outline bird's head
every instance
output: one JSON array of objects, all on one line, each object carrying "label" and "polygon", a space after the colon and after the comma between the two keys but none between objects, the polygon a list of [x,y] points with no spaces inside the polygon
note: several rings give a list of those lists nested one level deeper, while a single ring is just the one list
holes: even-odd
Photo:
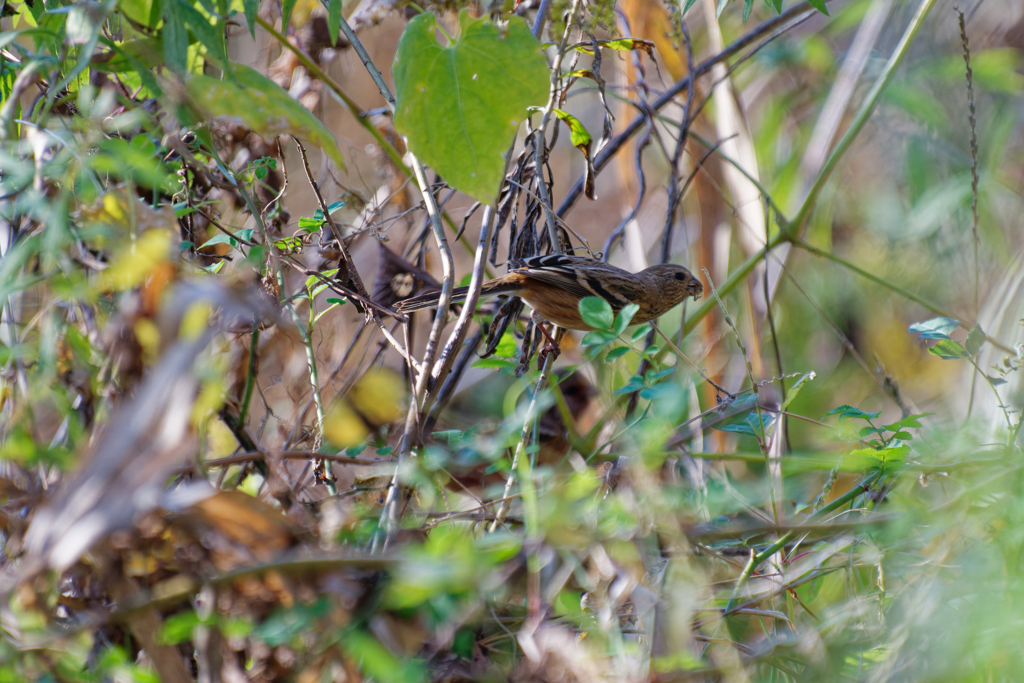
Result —
[{"label": "bird's head", "polygon": [[662,291],[666,297],[678,303],[691,295],[697,301],[703,293],[703,284],[687,268],[674,264],[661,264],[650,267],[643,271],[644,274],[649,274],[657,278],[657,285]]}]

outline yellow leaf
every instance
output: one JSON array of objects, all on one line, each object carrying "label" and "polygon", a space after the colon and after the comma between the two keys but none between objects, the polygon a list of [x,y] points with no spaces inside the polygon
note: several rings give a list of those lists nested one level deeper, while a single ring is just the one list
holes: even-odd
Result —
[{"label": "yellow leaf", "polygon": [[103,208],[110,217],[115,221],[119,223],[126,223],[127,221],[123,205],[123,198],[116,193],[109,193],[104,195],[102,200]]},{"label": "yellow leaf", "polygon": [[224,422],[218,419],[211,419],[207,426],[206,443],[209,450],[207,455],[215,458],[226,457],[235,452],[239,445],[238,440]]},{"label": "yellow leaf", "polygon": [[377,426],[385,424],[397,419],[404,414],[405,389],[404,382],[396,373],[384,368],[368,371],[357,383],[350,393],[349,397],[357,411]]},{"label": "yellow leaf", "polygon": [[200,425],[205,420],[216,413],[223,406],[225,393],[223,384],[217,380],[208,380],[203,382],[201,389],[192,409],[191,418],[193,425]]},{"label": "yellow leaf", "polygon": [[186,311],[182,318],[179,329],[179,336],[182,340],[189,341],[195,340],[206,330],[211,312],[211,306],[206,301],[196,301]]},{"label": "yellow leaf", "polygon": [[147,318],[141,318],[135,323],[134,328],[135,336],[143,350],[144,356],[147,362],[153,362],[159,356],[160,336],[159,330],[154,322]]},{"label": "yellow leaf", "polygon": [[369,434],[369,430],[363,421],[346,401],[338,401],[331,408],[324,421],[322,428],[323,436],[335,446],[341,448],[345,448],[364,441]]},{"label": "yellow leaf", "polygon": [[168,260],[171,253],[171,232],[165,229],[157,229],[144,232],[138,238],[120,251],[109,268],[103,271],[98,286],[100,290],[123,291],[141,284],[158,265]]}]

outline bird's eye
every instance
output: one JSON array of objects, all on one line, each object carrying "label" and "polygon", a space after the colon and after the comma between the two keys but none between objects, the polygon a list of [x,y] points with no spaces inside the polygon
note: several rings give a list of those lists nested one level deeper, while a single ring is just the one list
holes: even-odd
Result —
[{"label": "bird's eye", "polygon": [[683,281],[687,279],[686,275],[682,273],[675,273],[674,277],[678,280]]}]

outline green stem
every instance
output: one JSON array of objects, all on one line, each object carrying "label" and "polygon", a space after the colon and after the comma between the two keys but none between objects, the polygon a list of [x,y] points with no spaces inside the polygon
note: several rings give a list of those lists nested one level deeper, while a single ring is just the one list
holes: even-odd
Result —
[{"label": "green stem", "polygon": [[372,135],[379,146],[398,167],[405,176],[412,176],[412,171],[404,163],[402,156],[372,123],[368,117],[362,115],[362,108],[344,92],[338,84],[332,79],[306,54],[288,41],[286,37],[276,30],[271,24],[261,17],[257,16],[257,23],[278,41],[282,47],[292,52],[304,66],[309,73],[320,80],[338,96],[358,123]]},{"label": "green stem", "polygon": [[[791,530],[785,534],[772,544],[750,559],[741,574],[734,589],[733,594],[726,606],[723,614],[727,615],[733,608],[736,599],[736,595],[752,574],[754,569],[762,562],[786,546],[795,534],[796,530]],[[807,518],[807,523],[816,520],[846,504],[868,490],[873,483],[878,479],[881,473],[876,471],[868,475],[859,483],[844,495],[839,497]]]},{"label": "green stem", "polygon": [[[282,47],[292,52],[299,60],[310,74],[322,81],[342,102],[359,125],[367,131],[404,176],[411,177],[414,171],[404,164],[402,155],[397,150],[372,123],[368,117],[363,115],[361,107],[344,92],[338,84],[312,61],[309,56],[292,44],[268,22],[261,17],[257,17],[258,24],[278,41]],[[441,217],[454,234],[458,234],[458,227],[446,211],[442,210]],[[457,240],[470,254],[474,253],[474,248],[464,234]],[[488,277],[494,276],[489,267],[484,267]],[[344,18],[342,18],[342,29],[346,26]]]},{"label": "green stem", "polygon": [[[818,256],[825,258],[852,271],[863,277],[916,303],[939,316],[958,319],[958,317],[921,297],[901,287],[873,274],[834,254],[813,245],[799,237],[793,237],[790,241],[793,245]],[[1012,349],[986,334],[985,339],[994,346],[1008,353],[1017,353]],[[972,326],[968,322],[966,326]]]},{"label": "green stem", "polygon": [[238,420],[240,424],[244,424],[246,419],[255,382],[257,359],[257,349],[259,337],[259,329],[257,326],[251,334],[250,348],[249,352],[250,354],[248,370],[242,403],[240,409]]},{"label": "green stem", "polygon": [[892,78],[897,68],[907,53],[910,45],[928,13],[936,0],[923,0],[894,51],[855,115],[851,124],[837,144],[815,179],[802,205],[788,226],[789,234],[795,236],[801,235],[820,194],[842,156],[846,153],[872,114],[882,93]]}]

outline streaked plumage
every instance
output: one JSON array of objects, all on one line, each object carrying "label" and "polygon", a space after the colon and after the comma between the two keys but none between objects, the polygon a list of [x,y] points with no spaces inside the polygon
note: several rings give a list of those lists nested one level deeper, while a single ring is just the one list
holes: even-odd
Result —
[{"label": "streaked plumage", "polygon": [[[616,313],[627,304],[636,303],[640,308],[632,320],[633,324],[641,324],[660,316],[690,296],[698,299],[703,291],[703,284],[686,268],[672,264],[655,265],[635,274],[595,259],[566,255],[547,255],[513,262],[514,269],[503,276],[483,283],[481,296],[504,295],[519,296],[534,310],[536,316],[564,328],[578,330],[592,330],[579,315],[578,302],[589,295],[606,299]],[[404,313],[437,306],[439,292],[431,292],[398,302],[396,309]],[[465,301],[469,287],[459,287],[453,291],[453,302]]]}]

